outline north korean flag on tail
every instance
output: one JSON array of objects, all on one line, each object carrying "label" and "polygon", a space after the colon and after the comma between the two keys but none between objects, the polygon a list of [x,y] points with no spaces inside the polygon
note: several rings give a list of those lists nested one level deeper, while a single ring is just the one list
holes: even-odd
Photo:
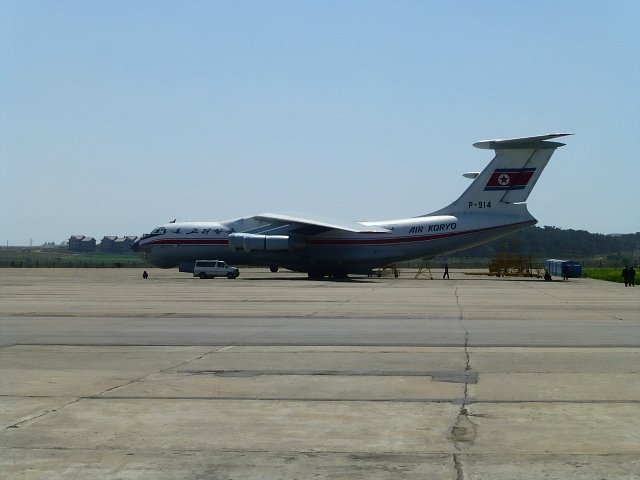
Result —
[{"label": "north korean flag on tail", "polygon": [[522,168],[520,169],[496,169],[491,176],[484,189],[485,191],[506,190],[511,190],[524,189],[527,185],[535,171],[535,168]]}]

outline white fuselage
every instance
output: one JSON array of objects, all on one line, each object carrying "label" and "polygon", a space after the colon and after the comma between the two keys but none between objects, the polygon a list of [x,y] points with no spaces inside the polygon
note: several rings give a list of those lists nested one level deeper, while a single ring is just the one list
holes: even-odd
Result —
[{"label": "white fuselage", "polygon": [[[279,228],[277,237],[290,239],[287,245],[276,245],[271,249],[268,243],[273,235],[248,234],[257,240],[246,248],[242,245],[234,245],[233,236],[243,232],[261,232],[261,227],[270,228],[253,219],[238,219],[220,222],[186,222],[166,224],[156,229],[154,233],[143,236],[137,243],[137,249],[151,264],[164,268],[172,268],[184,263],[194,263],[197,259],[211,258],[222,259],[231,264],[277,266],[297,271],[312,272],[370,273],[371,269],[406,260],[433,257],[472,247],[513,232],[536,222],[530,215],[483,215],[476,212],[467,214],[427,216],[380,222],[362,222],[363,226],[379,227],[390,232],[363,233],[333,230],[313,232],[309,236],[309,226],[288,226]],[[264,243],[257,237],[265,237]]]}]

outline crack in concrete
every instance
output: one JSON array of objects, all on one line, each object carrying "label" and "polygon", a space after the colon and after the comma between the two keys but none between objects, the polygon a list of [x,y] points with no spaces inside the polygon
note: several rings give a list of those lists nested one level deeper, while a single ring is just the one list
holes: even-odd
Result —
[{"label": "crack in concrete", "polygon": [[464,474],[463,470],[458,454],[453,454],[453,458],[454,466],[456,473],[456,480],[464,480]]},{"label": "crack in concrete", "polygon": [[[152,375],[165,372],[174,369],[176,369],[182,366],[201,359],[210,354],[215,353],[222,349],[215,349],[217,350],[208,351],[196,357],[162,369],[148,373],[143,375],[138,378],[132,379],[128,381],[111,387],[92,396],[99,397],[107,393],[130,385],[138,382]],[[225,347],[221,347],[224,349]]]},{"label": "crack in concrete", "polygon": [[47,410],[38,414],[14,423],[0,430],[0,433],[9,429],[18,428],[23,425],[31,421],[42,417],[49,414],[49,413],[56,412],[61,409],[65,408],[82,400],[82,397],[76,397],[71,401],[59,406],[54,407]]},{"label": "crack in concrete", "polygon": [[[465,443],[473,444],[477,435],[476,426],[471,420],[471,415],[468,410],[467,406],[471,403],[473,403],[469,397],[469,376],[465,377],[463,400],[456,421],[451,430],[450,436],[456,450],[462,451]],[[459,311],[459,316],[458,320],[465,333],[465,341],[464,345],[465,359],[465,372],[471,371],[469,346],[469,339],[470,335],[468,330],[463,323],[464,318],[464,314],[458,293],[458,288],[456,285],[454,293]],[[461,466],[454,454],[454,461],[456,468],[458,479],[464,478]],[[477,374],[475,379],[477,383]]]}]

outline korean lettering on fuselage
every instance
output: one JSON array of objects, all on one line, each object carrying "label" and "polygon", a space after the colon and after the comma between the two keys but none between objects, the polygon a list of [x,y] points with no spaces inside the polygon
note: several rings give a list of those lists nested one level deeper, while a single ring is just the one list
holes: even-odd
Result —
[{"label": "korean lettering on fuselage", "polygon": [[210,228],[202,228],[204,229],[193,228],[189,231],[185,231],[188,229],[178,228],[174,230],[173,229],[173,233],[190,235],[191,234],[197,234],[208,235],[212,232],[218,235],[225,233],[235,233],[235,229],[231,229],[217,228],[214,229]]}]

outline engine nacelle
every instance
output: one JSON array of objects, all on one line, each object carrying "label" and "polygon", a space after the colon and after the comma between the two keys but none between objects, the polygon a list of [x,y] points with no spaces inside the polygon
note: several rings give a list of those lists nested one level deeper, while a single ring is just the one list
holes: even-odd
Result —
[{"label": "engine nacelle", "polygon": [[256,251],[268,251],[289,250],[302,247],[305,245],[299,240],[286,235],[263,235],[244,233],[234,233],[229,235],[229,246],[233,251],[242,250],[247,252]]}]

